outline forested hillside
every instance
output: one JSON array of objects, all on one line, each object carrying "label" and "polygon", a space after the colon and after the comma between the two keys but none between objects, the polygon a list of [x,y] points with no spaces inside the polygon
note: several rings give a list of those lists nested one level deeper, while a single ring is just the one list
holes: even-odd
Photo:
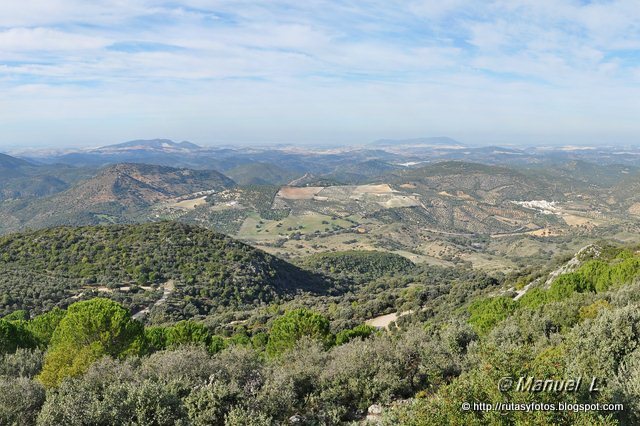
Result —
[{"label": "forested hillside", "polygon": [[190,315],[207,314],[213,308],[265,303],[292,296],[300,291],[324,292],[329,290],[329,284],[321,278],[275,257],[225,236],[203,228],[170,222],[141,224],[86,227],[61,227],[0,237],[0,286],[2,293],[0,312],[8,313],[17,309],[24,309],[38,313],[55,306],[64,307],[75,300],[109,294],[136,310],[158,299],[161,285],[169,281],[175,282],[175,289],[164,309],[169,316],[181,317],[184,309],[189,309]]}]

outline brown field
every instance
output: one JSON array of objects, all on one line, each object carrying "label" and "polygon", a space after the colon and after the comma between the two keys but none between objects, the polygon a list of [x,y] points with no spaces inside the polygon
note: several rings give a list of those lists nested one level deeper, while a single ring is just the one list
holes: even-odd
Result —
[{"label": "brown field", "polygon": [[562,216],[563,220],[570,226],[586,226],[591,227],[600,225],[598,224],[600,223],[592,219],[580,216],[567,214]]},{"label": "brown field", "polygon": [[285,186],[280,189],[276,196],[282,198],[287,199],[300,200],[309,199],[313,199],[315,195],[325,188],[321,187],[289,187]]},{"label": "brown field", "polygon": [[176,202],[170,205],[170,207],[187,210],[192,210],[196,208],[198,206],[206,204],[206,200],[206,196],[204,197]]}]

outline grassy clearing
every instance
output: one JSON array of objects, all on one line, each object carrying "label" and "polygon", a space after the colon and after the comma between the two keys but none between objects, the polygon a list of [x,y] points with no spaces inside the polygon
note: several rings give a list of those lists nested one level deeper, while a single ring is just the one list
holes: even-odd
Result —
[{"label": "grassy clearing", "polygon": [[271,220],[261,219],[258,214],[250,214],[244,222],[237,235],[239,238],[250,239],[269,240],[282,238],[299,233],[301,236],[318,233],[324,233],[336,230],[351,228],[354,224],[351,222],[341,218],[333,218],[330,216],[316,213],[305,215],[292,215],[281,220]]}]

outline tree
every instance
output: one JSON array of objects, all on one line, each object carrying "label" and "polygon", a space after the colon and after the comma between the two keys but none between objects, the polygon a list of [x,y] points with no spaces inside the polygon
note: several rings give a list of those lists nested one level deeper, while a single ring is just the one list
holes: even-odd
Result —
[{"label": "tree", "polygon": [[31,335],[25,327],[26,321],[8,321],[0,318],[0,354],[15,352],[17,348],[31,348],[35,347],[35,341]]},{"label": "tree", "polygon": [[29,313],[25,310],[18,310],[14,311],[10,314],[5,316],[3,319],[7,321],[26,320],[30,319],[29,318]]},{"label": "tree", "polygon": [[269,339],[267,346],[267,352],[272,356],[280,354],[285,351],[294,347],[296,342],[304,336],[323,342],[327,347],[331,342],[330,325],[328,319],[320,314],[304,308],[288,311],[286,314],[275,320],[271,329]]},{"label": "tree", "polygon": [[517,303],[510,298],[505,296],[499,296],[486,299],[479,299],[469,305],[468,310],[470,314],[469,323],[479,334],[485,334],[489,331],[499,322],[505,319],[511,313],[515,310]]},{"label": "tree", "polygon": [[146,344],[147,351],[150,353],[166,349],[167,345],[167,328],[163,327],[145,327],[144,333]]},{"label": "tree", "polygon": [[80,302],[70,305],[67,313],[53,333],[49,350],[45,358],[45,363],[42,372],[39,376],[40,381],[47,387],[57,386],[65,377],[74,376],[84,373],[93,362],[105,355],[113,357],[118,357],[130,352],[135,343],[143,340],[143,325],[132,318],[130,312],[117,303],[105,298],[97,298],[88,301]]},{"label": "tree", "polygon": [[56,307],[48,312],[37,316],[28,322],[26,326],[29,331],[33,336],[37,344],[40,349],[46,349],[49,344],[55,330],[66,314],[66,311]]},{"label": "tree", "polygon": [[166,345],[170,348],[174,348],[181,345],[188,344],[201,345],[206,346],[210,343],[211,335],[207,327],[200,323],[192,321],[181,321],[166,330]]},{"label": "tree", "polygon": [[335,340],[336,345],[341,345],[350,341],[356,338],[360,338],[365,339],[372,335],[376,330],[374,327],[365,324],[361,324],[352,329],[344,330],[338,333]]}]

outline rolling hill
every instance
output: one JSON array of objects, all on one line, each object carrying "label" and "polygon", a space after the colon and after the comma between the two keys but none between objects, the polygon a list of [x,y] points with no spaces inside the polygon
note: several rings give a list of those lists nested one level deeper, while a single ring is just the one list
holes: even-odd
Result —
[{"label": "rolling hill", "polygon": [[140,309],[146,300],[158,299],[159,295],[155,292],[160,285],[170,280],[176,286],[167,304],[161,308],[168,315],[178,318],[185,316],[183,308],[189,304],[192,315],[207,314],[210,310],[230,306],[256,305],[288,297],[303,291],[322,292],[329,290],[329,284],[319,277],[304,271],[278,258],[210,230],[173,222],[162,222],[138,225],[79,227],[61,227],[10,235],[0,238],[0,286],[3,296],[0,310],[4,312],[15,309],[25,309],[37,312],[56,306],[65,306],[77,300],[101,294],[121,300]]},{"label": "rolling hill", "polygon": [[243,164],[224,172],[240,185],[281,185],[286,183],[301,176],[299,172],[288,170],[271,163],[256,162],[256,163]]},{"label": "rolling hill", "polygon": [[479,201],[497,204],[503,201],[541,199],[562,199],[563,195],[552,183],[543,179],[525,175],[511,168],[460,161],[444,161],[417,168],[409,169],[401,173],[396,174],[398,183],[406,182],[415,185],[414,192],[420,192],[425,194],[445,192],[449,194],[460,192],[464,193],[464,197],[470,197]]},{"label": "rolling hill", "polygon": [[576,190],[607,189],[619,184],[638,173],[639,169],[635,166],[620,164],[598,164],[581,160],[559,161],[546,161],[536,165],[528,167],[524,172],[533,177],[551,179],[559,185],[563,185],[566,190]]},{"label": "rolling hill", "polygon": [[5,154],[0,153],[0,176],[4,178],[5,177],[11,177],[15,175],[21,175],[21,169],[34,167],[31,163]]},{"label": "rolling hill", "polygon": [[371,160],[338,166],[328,177],[344,183],[350,184],[367,183],[378,179],[399,171],[403,169],[403,167],[392,164],[388,162],[377,159],[371,159]]},{"label": "rolling hill", "polygon": [[220,173],[215,171],[180,169],[163,166],[140,164],[118,164],[104,169],[93,178],[81,183],[60,196],[61,200],[55,200],[68,203],[80,202],[84,205],[114,202],[126,206],[146,206],[170,198],[201,191],[220,190],[234,185],[233,181]]},{"label": "rolling hill", "polygon": [[624,179],[620,180],[617,184],[612,187],[609,202],[619,204],[623,210],[634,216],[640,216],[640,173],[629,173]]}]

